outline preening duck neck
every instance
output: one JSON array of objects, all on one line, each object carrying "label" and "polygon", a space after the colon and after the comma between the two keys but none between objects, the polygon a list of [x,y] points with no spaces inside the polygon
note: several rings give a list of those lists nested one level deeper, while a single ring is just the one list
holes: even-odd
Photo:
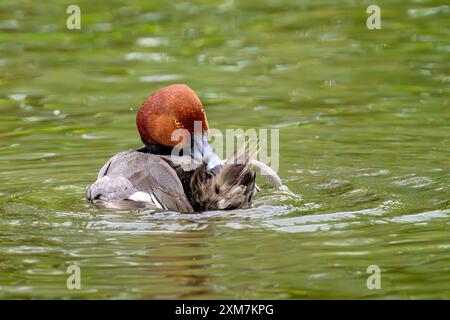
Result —
[{"label": "preening duck neck", "polygon": [[206,136],[200,137],[193,136],[192,143],[192,148],[185,149],[181,149],[173,147],[165,146],[154,142],[150,142],[144,143],[143,147],[137,150],[140,152],[149,153],[157,155],[161,155],[190,156],[195,163],[199,165],[204,162],[206,163],[206,168],[208,171],[212,170],[216,171],[220,170],[221,166],[221,159],[216,155],[211,147],[208,142]]},{"label": "preening duck neck", "polygon": [[[144,146],[137,150],[139,152],[148,153],[158,155],[172,155],[183,156],[183,149],[176,149],[175,151],[173,147],[166,146],[156,143],[144,143]],[[190,153],[187,154],[190,155]]]},{"label": "preening duck neck", "polygon": [[137,151],[145,153],[149,153],[157,155],[171,155],[172,153],[173,148],[159,144],[155,143],[145,143],[144,146],[137,150]]}]

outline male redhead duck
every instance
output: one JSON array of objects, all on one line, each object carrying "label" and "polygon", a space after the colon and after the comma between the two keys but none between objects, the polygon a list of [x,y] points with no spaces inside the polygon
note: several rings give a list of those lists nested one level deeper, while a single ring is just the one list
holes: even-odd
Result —
[{"label": "male redhead duck", "polygon": [[[258,161],[250,159],[249,152],[237,152],[224,162],[214,153],[207,140],[208,123],[204,107],[194,91],[184,84],[175,84],[158,90],[144,101],[137,114],[136,123],[143,145],[140,149],[121,152],[115,155],[101,168],[96,181],[86,189],[86,198],[92,203],[115,207],[142,207],[185,212],[196,212],[210,210],[226,210],[250,207],[252,200],[259,189],[256,185],[254,168],[259,169],[266,179],[280,189],[285,188],[277,174],[268,166]],[[186,135],[172,135],[178,129],[183,129]]]}]

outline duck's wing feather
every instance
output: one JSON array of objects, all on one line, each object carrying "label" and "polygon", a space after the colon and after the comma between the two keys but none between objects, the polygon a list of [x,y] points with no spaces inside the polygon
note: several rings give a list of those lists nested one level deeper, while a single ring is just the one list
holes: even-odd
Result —
[{"label": "duck's wing feather", "polygon": [[173,210],[181,212],[192,212],[193,210],[191,205],[185,194],[182,184],[175,171],[164,159],[157,155],[135,151],[125,151],[117,154],[110,159],[100,170],[97,181],[86,189],[86,196],[89,201],[94,202],[115,202],[123,200],[130,200],[148,204],[153,203],[155,207],[169,210]]},{"label": "duck's wing feather", "polygon": [[237,152],[224,162],[223,166],[218,173],[206,170],[206,164],[204,163],[196,169],[192,177],[191,183],[192,195],[192,205],[198,210],[227,210],[250,207],[253,198],[257,191],[255,180],[256,176],[247,152]]}]

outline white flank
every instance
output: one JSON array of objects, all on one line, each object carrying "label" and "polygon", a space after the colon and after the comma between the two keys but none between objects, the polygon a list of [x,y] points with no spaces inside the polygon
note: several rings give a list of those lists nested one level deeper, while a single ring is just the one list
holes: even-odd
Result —
[{"label": "white flank", "polygon": [[129,197],[130,200],[142,202],[153,202],[151,197],[150,194],[143,192],[139,192],[141,191],[137,192],[136,192]]}]

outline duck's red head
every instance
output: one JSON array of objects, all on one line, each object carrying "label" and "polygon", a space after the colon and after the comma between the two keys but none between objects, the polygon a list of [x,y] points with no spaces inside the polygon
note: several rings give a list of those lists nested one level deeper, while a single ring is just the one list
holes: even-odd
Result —
[{"label": "duck's red head", "polygon": [[142,140],[146,145],[156,143],[164,146],[173,147],[181,141],[177,139],[172,140],[172,135],[175,130],[180,128],[187,129],[192,134],[194,134],[194,123],[197,121],[201,122],[201,127],[202,133],[208,130],[208,124],[206,115],[202,103],[193,90],[186,85],[182,84],[175,84],[160,89],[144,101],[137,114],[136,121],[137,127]]}]

